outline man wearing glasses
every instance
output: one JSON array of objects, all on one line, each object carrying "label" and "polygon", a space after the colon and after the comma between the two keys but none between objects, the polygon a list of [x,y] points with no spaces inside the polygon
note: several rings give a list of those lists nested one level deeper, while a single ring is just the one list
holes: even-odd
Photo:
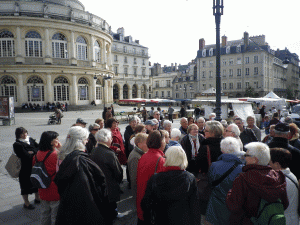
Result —
[{"label": "man wearing glasses", "polygon": [[159,111],[155,111],[154,114],[154,119],[157,119],[158,123],[158,129],[156,130],[160,130],[163,129],[161,125],[160,114],[160,112]]},{"label": "man wearing glasses", "polygon": [[240,145],[240,149],[243,150],[243,144],[239,136],[240,136],[240,131],[237,125],[235,124],[230,124],[225,130],[224,134],[224,138],[229,137],[233,137],[237,139]]}]

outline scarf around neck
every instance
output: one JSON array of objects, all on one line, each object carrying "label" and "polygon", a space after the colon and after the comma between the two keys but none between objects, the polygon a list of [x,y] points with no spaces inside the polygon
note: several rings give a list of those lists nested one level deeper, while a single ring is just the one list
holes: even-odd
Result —
[{"label": "scarf around neck", "polygon": [[[189,138],[192,148],[192,158],[193,160],[196,156],[196,154],[197,154],[200,147],[200,143],[199,140],[198,135],[194,136],[192,136],[189,134],[188,133]],[[197,140],[196,141],[196,150],[195,148],[193,139]]]}]

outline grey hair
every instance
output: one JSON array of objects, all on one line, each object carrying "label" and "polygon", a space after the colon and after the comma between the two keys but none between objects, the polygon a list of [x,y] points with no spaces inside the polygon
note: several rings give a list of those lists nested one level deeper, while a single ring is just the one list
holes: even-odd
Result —
[{"label": "grey hair", "polygon": [[231,124],[226,128],[231,127],[232,128],[232,132],[234,133],[236,137],[239,137],[240,135],[240,131],[237,125],[233,123]]},{"label": "grey hair", "polygon": [[237,139],[233,137],[226,137],[226,138],[222,140],[220,144],[220,148],[222,152],[222,153],[229,154],[239,155],[240,151],[241,153],[240,146],[240,145]]},{"label": "grey hair", "polygon": [[59,159],[63,160],[67,155],[75,150],[85,151],[86,148],[83,142],[85,140],[88,138],[89,134],[88,130],[79,126],[74,126],[70,128],[65,142],[62,146],[59,152],[59,156],[58,154]]},{"label": "grey hair", "polygon": [[94,124],[89,125],[89,132],[91,132],[94,127],[100,128],[100,125],[96,123],[92,123]]},{"label": "grey hair", "polygon": [[222,136],[224,132],[224,128],[222,124],[218,121],[210,121],[206,122],[206,127],[208,128],[209,132],[214,134],[214,137],[218,138],[222,137]]},{"label": "grey hair", "polygon": [[181,135],[181,131],[177,128],[173,128],[171,131],[171,138],[174,138],[182,136]]},{"label": "grey hair", "polygon": [[109,140],[112,136],[112,134],[110,130],[108,129],[102,129],[100,130],[96,133],[95,138],[97,142],[103,142],[105,143],[109,141]]},{"label": "grey hair", "polygon": [[187,122],[187,118],[186,117],[182,117],[180,121],[180,125],[182,120],[186,120]]},{"label": "grey hair", "polygon": [[248,155],[255,157],[258,159],[258,165],[266,166],[269,164],[270,160],[270,150],[268,146],[268,145],[265,144],[260,142],[252,142],[244,146],[247,150]]},{"label": "grey hair", "polygon": [[246,121],[248,121],[248,119],[253,119],[254,121],[255,122],[256,122],[256,118],[255,117],[250,115],[250,116],[247,117]]},{"label": "grey hair", "polygon": [[205,123],[205,119],[203,117],[199,117],[197,120],[198,123],[199,120],[203,120]]},{"label": "grey hair", "polygon": [[163,125],[164,129],[167,125],[172,125],[172,124],[169,120],[165,120],[163,123]]},{"label": "grey hair", "polygon": [[164,164],[165,167],[172,166],[180,167],[183,170],[187,168],[188,164],[187,157],[185,152],[182,148],[181,146],[171,146],[166,152],[165,157],[166,155],[166,160]]},{"label": "grey hair", "polygon": [[216,117],[216,113],[210,113],[209,115],[209,119],[211,117]]},{"label": "grey hair", "polygon": [[136,121],[137,123],[137,117],[135,116],[129,118],[129,123],[133,122],[131,121]]}]

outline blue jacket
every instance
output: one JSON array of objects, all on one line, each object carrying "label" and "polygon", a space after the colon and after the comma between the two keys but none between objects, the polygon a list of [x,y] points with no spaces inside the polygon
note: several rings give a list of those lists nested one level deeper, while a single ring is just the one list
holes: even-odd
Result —
[{"label": "blue jacket", "polygon": [[218,159],[218,161],[212,163],[208,173],[209,180],[210,182],[214,181],[218,179],[227,171],[238,161],[240,164],[223,180],[220,184],[213,188],[208,204],[206,214],[206,220],[212,224],[220,224],[225,225],[229,224],[229,219],[230,213],[227,208],[225,200],[226,200],[227,193],[232,187],[233,182],[238,175],[242,172],[242,168],[244,165],[240,159],[236,156],[232,154],[222,154]]}]

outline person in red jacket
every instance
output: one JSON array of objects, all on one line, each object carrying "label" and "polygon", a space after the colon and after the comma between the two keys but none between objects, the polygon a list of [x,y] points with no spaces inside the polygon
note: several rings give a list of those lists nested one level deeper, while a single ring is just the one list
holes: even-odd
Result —
[{"label": "person in red jacket", "polygon": [[125,153],[125,149],[122,136],[118,127],[118,123],[120,123],[114,118],[109,118],[106,123],[107,129],[109,129],[112,133],[112,142],[110,147],[117,155],[119,161],[121,165],[126,165],[127,161],[127,158]]},{"label": "person in red jacket", "polygon": [[[51,183],[49,187],[45,189],[38,189],[41,201],[41,211],[40,216],[41,224],[55,224],[56,217],[59,204],[60,197],[57,186],[53,181],[55,177],[57,171],[58,159],[58,153],[57,149],[61,148],[61,145],[58,139],[59,133],[52,131],[47,131],[42,133],[39,145],[39,150],[36,155],[38,161],[43,161],[43,160],[49,151],[53,151],[45,161],[44,164],[48,174],[51,176]],[[35,156],[33,159],[33,165],[35,162]]]},{"label": "person in red jacket", "polygon": [[228,210],[231,212],[229,224],[239,224],[248,225],[252,224],[250,218],[258,216],[257,215],[261,199],[263,199],[269,202],[275,202],[280,199],[285,209],[288,207],[289,203],[287,195],[285,175],[280,171],[276,172],[268,165],[270,161],[270,149],[266,144],[258,142],[251,142],[244,147],[247,149],[245,156],[246,164],[237,178],[234,180],[232,188],[227,194],[226,203]]},{"label": "person in red jacket", "polygon": [[146,153],[139,159],[137,171],[137,197],[136,201],[138,220],[138,225],[145,224],[144,220],[143,213],[141,206],[141,202],[144,196],[148,181],[155,172],[156,165],[157,163],[157,168],[156,173],[164,171],[164,166],[165,160],[163,151],[166,145],[165,138],[161,131],[156,130],[150,133],[147,139],[147,145],[149,149],[147,153]]}]

